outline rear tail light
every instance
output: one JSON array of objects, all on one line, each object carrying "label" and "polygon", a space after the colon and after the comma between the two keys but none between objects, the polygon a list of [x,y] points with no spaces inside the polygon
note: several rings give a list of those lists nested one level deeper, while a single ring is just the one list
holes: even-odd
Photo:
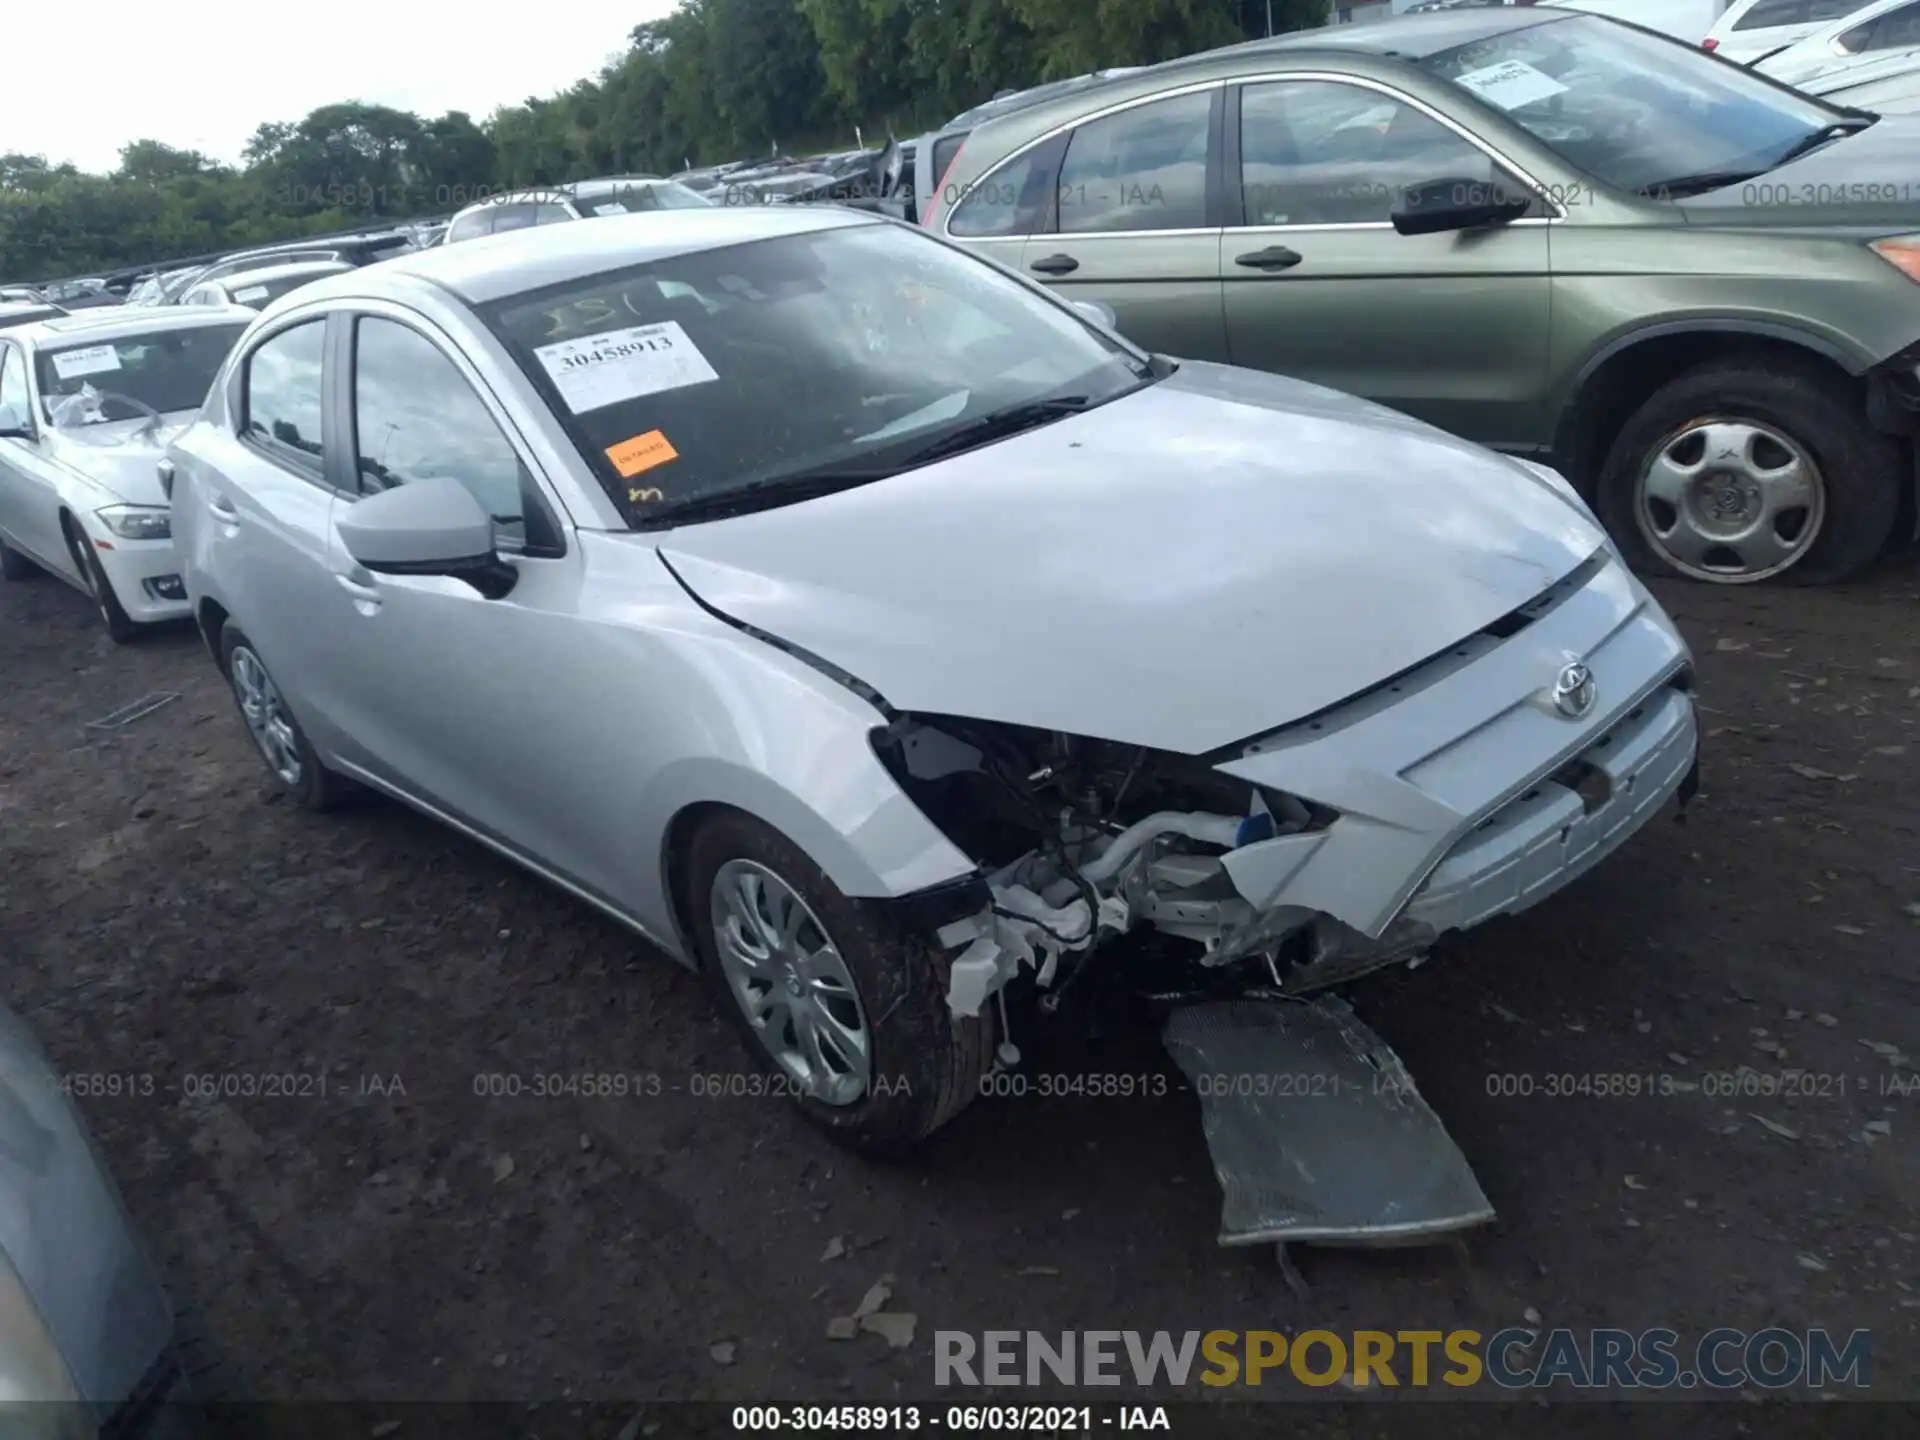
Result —
[{"label": "rear tail light", "polygon": [[1710,36],[1702,40],[1702,48],[1709,52],[1716,51],[1718,42],[1716,38]]},{"label": "rear tail light", "polygon": [[963,142],[955,151],[944,170],[938,178],[927,213],[922,220],[924,228],[934,229],[937,220],[946,208],[945,199],[947,181],[954,172],[967,142]]}]

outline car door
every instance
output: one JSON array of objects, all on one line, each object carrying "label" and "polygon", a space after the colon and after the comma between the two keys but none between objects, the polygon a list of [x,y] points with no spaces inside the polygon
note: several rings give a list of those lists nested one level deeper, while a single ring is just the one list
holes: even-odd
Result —
[{"label": "car door", "polygon": [[1222,309],[1219,218],[1210,204],[1223,86],[1210,84],[1136,101],[1080,122],[1066,138],[1052,195],[1039,225],[1022,246],[1021,267],[1071,300],[1103,301],[1113,309],[1121,333],[1149,350],[1187,358],[1225,361],[1228,351]]},{"label": "car door", "polygon": [[594,758],[620,726],[595,708],[591,674],[569,669],[567,657],[578,652],[581,558],[527,448],[479,372],[448,335],[410,311],[367,304],[354,320],[351,384],[340,396],[343,442],[358,472],[361,496],[435,477],[458,479],[494,519],[497,544],[520,574],[510,594],[490,600],[463,581],[443,576],[373,574],[337,550],[335,584],[353,600],[340,712],[368,776],[604,896],[631,888],[631,866],[602,843],[606,786]]},{"label": "car door", "polygon": [[79,571],[60,525],[61,498],[57,462],[49,452],[47,418],[35,407],[27,353],[18,343],[0,342],[0,410],[10,422],[17,416],[30,433],[0,439],[0,528],[10,546],[51,570],[77,580]]},{"label": "car door", "polygon": [[310,310],[254,339],[237,367],[230,423],[200,422],[184,439],[195,476],[194,563],[251,641],[310,740],[324,753],[336,753],[343,740],[327,677],[336,669],[348,609],[334,581],[330,552],[337,479],[327,469],[326,359],[331,325],[338,323]]},{"label": "car door", "polygon": [[1233,180],[1222,258],[1224,304],[1229,352],[1235,364],[1287,374],[1376,400],[1483,443],[1524,449],[1545,442],[1551,292],[1549,203],[1537,199],[1531,217],[1477,230],[1413,236],[1399,235],[1388,218],[1409,187],[1445,178],[1524,197],[1534,191],[1463,130],[1420,102],[1374,81],[1324,76],[1264,78],[1229,92],[1225,147]]}]

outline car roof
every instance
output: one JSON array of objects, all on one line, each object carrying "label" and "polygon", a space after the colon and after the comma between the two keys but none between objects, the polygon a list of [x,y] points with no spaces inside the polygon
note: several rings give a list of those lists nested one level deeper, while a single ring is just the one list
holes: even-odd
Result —
[{"label": "car roof", "polygon": [[307,274],[320,275],[342,273],[355,269],[349,262],[338,260],[302,260],[279,265],[254,268],[227,277],[218,277],[209,283],[225,286],[237,286],[243,288],[285,278]]},{"label": "car roof", "polygon": [[361,295],[408,276],[449,290],[469,304],[485,304],[502,298],[663,259],[767,239],[863,224],[891,223],[872,215],[832,206],[744,206],[655,211],[600,218],[591,223],[532,227],[406,254],[369,268],[318,281],[299,292],[305,300]]},{"label": "car roof", "polygon": [[40,350],[67,343],[134,337],[141,334],[225,323],[251,323],[256,313],[240,306],[208,306],[200,307],[144,307],[92,310],[44,320],[20,327],[12,333]]}]

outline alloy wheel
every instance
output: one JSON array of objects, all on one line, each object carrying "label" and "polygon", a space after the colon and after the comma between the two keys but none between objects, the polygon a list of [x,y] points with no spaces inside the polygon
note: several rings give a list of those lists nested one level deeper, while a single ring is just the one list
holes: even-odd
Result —
[{"label": "alloy wheel", "polygon": [[711,890],[711,916],[719,963],[729,991],[771,1059],[805,1094],[833,1107],[855,1104],[868,1092],[872,1075],[872,1035],[850,970],[835,943],[802,897],[772,870],[751,860],[733,859],[718,867]]},{"label": "alloy wheel", "polygon": [[248,646],[235,646],[230,661],[232,684],[247,727],[269,768],[289,787],[298,788],[304,775],[297,730],[260,658]]}]

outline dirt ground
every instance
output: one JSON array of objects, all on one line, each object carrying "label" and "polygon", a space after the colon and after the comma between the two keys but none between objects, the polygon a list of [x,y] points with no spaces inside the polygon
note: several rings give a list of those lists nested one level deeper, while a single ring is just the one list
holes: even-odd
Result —
[{"label": "dirt ground", "polygon": [[[776,1099],[723,1093],[750,1069],[696,980],[581,905],[416,815],[377,799],[319,818],[279,802],[199,642],[187,631],[117,649],[76,594],[46,578],[0,590],[0,940],[6,1001],[31,1019],[70,1076],[129,1077],[79,1102],[154,1248],[260,1394],[288,1399],[931,1400],[935,1329],[1498,1328],[1543,1316],[1546,1325],[1872,1329],[1876,1396],[1920,1396],[1920,1088],[1878,1045],[1920,1056],[1920,562],[1909,556],[1844,590],[1661,589],[1699,654],[1706,735],[1704,790],[1684,826],[1664,816],[1597,872],[1531,915],[1485,928],[1420,969],[1369,978],[1351,991],[1360,1012],[1393,1043],[1473,1164],[1500,1218],[1460,1250],[1305,1254],[1306,1298],[1287,1288],[1270,1249],[1226,1250],[1197,1107],[1150,1033],[1028,1055],[1028,1070],[1168,1074],[1164,1098],[983,1099],[919,1160],[883,1166],[837,1153]],[[882,1273],[919,1326],[908,1348],[826,1335]],[[1698,1086],[1657,1098],[1547,1097],[1548,1075],[1656,1073]],[[1707,1078],[1742,1067],[1826,1077],[1796,1096],[1709,1096]],[[632,1076],[627,1097],[533,1093],[538,1075]],[[84,723],[162,690],[180,698],[111,736]]]}]

